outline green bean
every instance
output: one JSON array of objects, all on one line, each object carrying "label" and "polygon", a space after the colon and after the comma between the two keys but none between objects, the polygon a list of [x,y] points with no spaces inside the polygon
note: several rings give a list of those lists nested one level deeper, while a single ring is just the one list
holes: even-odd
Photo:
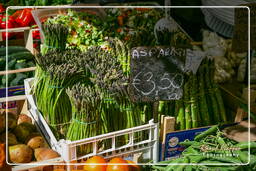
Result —
[{"label": "green bean", "polygon": [[175,164],[183,163],[183,158],[177,158],[179,159],[172,160],[169,162],[173,164],[174,165],[169,165],[166,167],[166,171],[170,171],[174,170],[176,165]]},{"label": "green bean", "polygon": [[183,164],[185,165],[180,165],[174,170],[177,171],[183,171],[185,169],[186,165],[185,164],[189,163],[189,159],[190,158],[186,157],[182,160],[184,161]]},{"label": "green bean", "polygon": [[250,143],[250,148],[252,149],[256,149],[256,142],[254,142],[250,141],[252,142],[241,142],[235,145],[234,147],[240,148],[240,150],[248,149],[249,147],[249,143]]},{"label": "green bean", "polygon": [[196,143],[197,143],[199,142],[186,140],[182,142],[179,142],[179,145],[186,146],[184,147],[190,146]]},{"label": "green bean", "polygon": [[214,125],[216,126],[213,126],[207,130],[201,133],[194,138],[195,141],[199,141],[208,136],[208,135],[215,134],[218,129],[218,125]]}]

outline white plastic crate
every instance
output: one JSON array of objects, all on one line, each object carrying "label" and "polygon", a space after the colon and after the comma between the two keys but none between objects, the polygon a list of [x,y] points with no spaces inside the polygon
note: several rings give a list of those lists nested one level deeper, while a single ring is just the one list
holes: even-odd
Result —
[{"label": "white plastic crate", "polygon": [[[51,147],[58,152],[65,161],[68,162],[75,160],[78,160],[90,157],[96,155],[100,155],[106,158],[110,158],[120,156],[124,156],[131,155],[142,152],[144,157],[154,162],[158,161],[158,137],[159,128],[158,123],[154,123],[152,119],[149,123],[144,125],[131,128],[123,130],[113,132],[88,138],[75,141],[66,140],[62,139],[58,141],[52,132],[50,128],[45,120],[37,108],[35,98],[31,92],[32,87],[35,79],[34,78],[30,78],[25,80],[25,92],[28,102],[29,111],[38,125],[46,139]],[[78,146],[92,144],[92,152],[86,154],[78,157],[77,150]],[[128,136],[128,143],[120,147],[116,147],[116,139],[120,136]],[[134,143],[135,134],[142,131],[147,133],[149,136],[145,139]],[[98,144],[105,140],[111,140],[112,144],[110,148],[106,149],[98,149]]]}]

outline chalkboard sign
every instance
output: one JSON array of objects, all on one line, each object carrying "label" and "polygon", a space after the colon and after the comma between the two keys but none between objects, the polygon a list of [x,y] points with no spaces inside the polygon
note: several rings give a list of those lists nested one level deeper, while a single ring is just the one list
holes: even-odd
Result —
[{"label": "chalkboard sign", "polygon": [[[232,50],[235,52],[247,52],[248,50],[248,16],[249,10],[246,8],[236,8],[235,11],[235,21],[233,37],[232,42]],[[243,6],[248,6],[250,9],[250,41],[251,49],[255,49],[256,47],[256,3],[249,3],[251,4],[246,4]]]},{"label": "chalkboard sign", "polygon": [[131,50],[131,66],[130,89],[131,99],[134,101],[141,102],[145,101],[152,102],[160,100],[176,100],[181,98],[183,94],[183,88],[185,67],[184,60],[187,53],[187,49],[183,48],[167,47],[159,46],[157,47],[136,47]]}]

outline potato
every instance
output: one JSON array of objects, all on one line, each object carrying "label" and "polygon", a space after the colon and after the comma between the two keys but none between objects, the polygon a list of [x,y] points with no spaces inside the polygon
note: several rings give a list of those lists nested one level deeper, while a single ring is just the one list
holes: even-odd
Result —
[{"label": "potato", "polygon": [[24,114],[20,114],[18,117],[17,123],[18,125],[25,122],[30,123],[32,123],[32,120],[28,115]]},{"label": "potato", "polygon": [[17,144],[19,145],[9,146],[9,154],[11,162],[16,163],[27,163],[31,162],[33,155],[33,150],[31,148],[24,144]]},{"label": "potato", "polygon": [[15,114],[8,112],[8,128],[11,129],[15,128],[17,124],[17,116]]},{"label": "potato", "polygon": [[[18,144],[18,142],[15,135],[9,132],[8,135],[8,145],[14,145]],[[6,142],[6,133],[4,133],[0,135],[0,141],[4,143]]]},{"label": "potato", "polygon": [[47,148],[38,148],[34,150],[34,155],[37,161],[49,160],[50,159],[56,158],[60,156],[57,152],[51,149]]},{"label": "potato", "polygon": [[18,140],[19,141],[23,143],[24,143],[31,134],[36,131],[36,127],[34,125],[30,123],[25,122],[20,124],[14,129],[13,133],[16,135],[16,136]]},{"label": "potato", "polygon": [[[8,129],[12,129],[16,127],[17,123],[17,116],[14,114],[10,112],[8,112]],[[6,112],[2,112],[4,113],[0,115],[0,133],[5,131],[6,125]]]},{"label": "potato", "polygon": [[30,138],[27,143],[28,146],[33,149],[47,147],[47,145],[43,137],[41,136],[34,136]]}]

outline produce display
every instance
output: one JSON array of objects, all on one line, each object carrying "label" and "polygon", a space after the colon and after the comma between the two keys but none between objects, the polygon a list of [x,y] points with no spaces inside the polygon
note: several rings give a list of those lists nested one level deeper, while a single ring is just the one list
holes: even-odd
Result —
[{"label": "produce display", "polygon": [[[32,120],[29,116],[25,114],[21,114],[17,115],[9,112],[7,113],[8,117],[8,122],[9,123],[5,124],[6,118],[6,112],[0,114],[0,121],[2,122],[0,125],[0,142],[4,144],[7,142],[9,159],[9,163],[30,163],[30,162],[46,160],[54,158],[59,157],[59,154],[53,150],[49,148],[47,144],[42,136],[37,130],[34,124],[32,124]],[[5,140],[6,136],[5,129],[6,131],[6,125],[8,125],[8,141]]]},{"label": "produce display", "polygon": [[[31,67],[33,67],[35,66],[33,56],[29,50],[24,47],[18,46],[9,46],[8,49],[8,70],[13,70]],[[27,78],[33,77],[33,72],[26,72],[22,73],[10,74],[8,76],[8,84],[7,86],[12,86],[23,85],[24,83],[24,79]],[[0,71],[4,71],[5,70],[6,58],[6,49],[5,47],[1,47],[0,50]],[[2,88],[6,87],[6,76],[5,75],[1,75],[3,76],[0,76],[1,82],[0,87]]]},{"label": "produce display", "polygon": [[[41,131],[46,137],[39,133],[33,119],[25,114],[13,114],[11,109],[14,105],[10,104],[5,112],[0,113],[0,171],[5,165],[5,153],[8,153],[8,161],[15,164],[40,162],[52,159],[62,160],[66,166],[51,163],[46,166],[20,171],[138,171],[142,170],[163,171],[192,171],[196,170],[209,171],[251,171],[256,170],[256,142],[237,142],[227,137],[224,127],[241,119],[247,119],[240,116],[244,104],[240,104],[239,100],[234,99],[234,106],[222,99],[232,98],[227,93],[223,93],[224,85],[237,79],[240,83],[245,81],[247,58],[247,53],[233,53],[232,48],[232,41],[221,37],[215,33],[207,30],[202,30],[202,42],[194,42],[182,29],[173,18],[169,18],[172,28],[162,30],[156,27],[159,20],[165,19],[165,11],[160,8],[108,8],[72,9],[66,8],[39,9],[33,20],[32,9],[9,10],[9,20],[6,21],[5,6],[0,5],[0,29],[5,29],[8,22],[8,28],[25,27],[36,28],[35,20],[40,27],[40,31],[33,31],[33,39],[42,40],[40,45],[32,45],[40,51],[34,55],[24,47],[16,46],[8,46],[8,70],[14,70],[36,66],[36,71],[9,74],[7,86],[23,85],[26,78],[33,78],[28,81],[30,91],[26,93],[29,112],[33,115],[38,114],[35,122],[39,122]],[[149,89],[151,84],[155,94],[146,98],[135,98],[136,94],[130,86],[136,82],[135,69],[144,74],[139,80],[141,88]],[[45,0],[37,1],[33,0],[25,1],[9,0],[3,5],[39,5],[72,4],[71,0]],[[161,94],[173,92],[177,93],[175,89],[179,89],[182,95],[180,99],[165,101]],[[0,71],[4,71],[6,67],[6,47],[0,47]],[[146,72],[151,66],[159,69],[162,65],[140,57],[158,58],[163,66],[163,78],[161,68],[158,73],[151,69],[152,76]],[[2,32],[2,38],[13,39],[25,38],[23,34]],[[251,68],[251,79],[255,81],[254,75],[256,60],[252,51]],[[182,77],[182,84],[177,86],[175,78],[173,71],[181,73]],[[136,62],[131,54],[135,47],[140,53]],[[6,78],[4,74],[0,79],[0,87],[6,87]],[[45,138],[53,143],[57,140],[57,144],[52,144],[58,152],[51,149],[46,142]],[[155,161],[156,153],[162,159],[171,159],[166,161]],[[134,63],[139,61],[143,67],[134,67]],[[43,128],[44,119],[51,129]],[[138,166],[139,163],[153,164],[151,166]],[[155,140],[157,130],[160,135],[159,140]],[[70,166],[69,163],[78,163],[80,166]],[[247,162],[250,157],[250,164],[239,165]],[[236,118],[232,117],[233,112],[237,112]],[[0,107],[4,110],[4,103],[0,103]],[[159,48],[159,55],[153,51]],[[142,90],[140,96],[147,94]],[[8,135],[6,135],[6,126],[8,126]],[[191,53],[199,56],[191,57]],[[34,101],[36,106],[29,104]],[[143,51],[144,46],[149,51]],[[181,57],[176,61],[176,55]],[[156,149],[157,144],[162,148]],[[191,62],[198,63],[198,67]],[[134,5],[131,3],[122,5]],[[3,149],[7,146],[7,152]],[[59,151],[62,146],[63,152]],[[187,67],[188,62],[191,68]]]},{"label": "produce display", "polygon": [[[179,170],[183,171],[188,170],[198,170],[203,171],[207,170],[212,171],[218,170],[223,171],[239,170],[243,171],[251,171],[256,169],[256,152],[255,154],[256,146],[256,142],[239,142],[239,143],[225,137],[221,131],[219,126],[213,126],[206,131],[196,136],[193,141],[186,141],[179,143],[187,148],[186,149],[179,158],[167,161],[160,162],[151,167],[152,169],[158,171],[170,171]],[[250,163],[247,165],[238,165],[247,163],[249,158],[248,154],[249,147],[249,143],[250,143]],[[175,166],[175,163],[182,164],[187,164],[185,163],[194,164],[202,164],[200,165],[183,165]],[[224,166],[219,166],[216,164],[227,164]]]}]

